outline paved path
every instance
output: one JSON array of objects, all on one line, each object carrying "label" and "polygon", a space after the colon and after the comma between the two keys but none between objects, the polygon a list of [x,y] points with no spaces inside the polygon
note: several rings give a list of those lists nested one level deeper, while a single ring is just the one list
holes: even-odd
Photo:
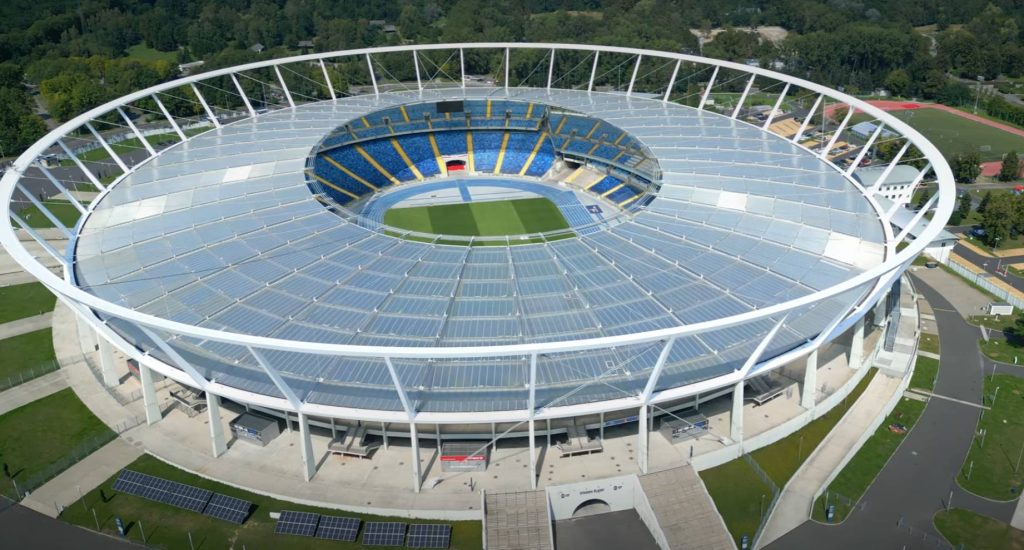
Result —
[{"label": "paved path", "polygon": [[117,438],[40,487],[23,499],[22,505],[45,515],[56,518],[62,509],[76,502],[83,495],[94,489],[143,454],[141,450],[119,438]]},{"label": "paved path", "polygon": [[52,319],[52,311],[37,315],[1,324],[0,325],[0,340],[17,336],[51,327]]},{"label": "paved path", "polygon": [[863,393],[807,461],[785,487],[776,506],[772,512],[765,527],[759,546],[767,545],[807,521],[817,491],[825,484],[829,477],[847,455],[857,444],[862,434],[871,427],[879,412],[899,388],[902,379],[878,373],[871,381]]},{"label": "paved path", "polygon": [[[1009,523],[1015,503],[999,503],[973,496],[961,490],[954,482],[969,448],[981,410],[943,399],[932,399],[918,422],[862,498],[861,504],[842,525],[830,526],[808,521],[774,543],[772,549],[827,547],[831,550],[873,548],[941,548],[948,547],[932,524],[933,514],[944,508],[952,491],[954,507],[963,507]],[[941,358],[935,393],[974,403],[980,403],[985,362],[976,345],[978,330],[967,324],[962,316],[944,296],[917,278],[917,289],[931,302],[940,332]],[[950,286],[957,279],[943,280],[954,276],[930,269],[929,278]],[[951,287],[960,295],[978,294],[973,289],[962,284]],[[964,303],[975,301],[968,296]]]},{"label": "paved path", "polygon": [[57,370],[53,372],[14,387],[0,393],[0,415],[52,394],[69,386],[63,370]]},{"label": "paved path", "polygon": [[108,536],[86,530],[61,521],[56,521],[46,516],[20,505],[15,505],[0,512],[0,530],[3,534],[1,546],[6,549],[62,549],[73,548],[77,550],[129,550],[140,547]]}]

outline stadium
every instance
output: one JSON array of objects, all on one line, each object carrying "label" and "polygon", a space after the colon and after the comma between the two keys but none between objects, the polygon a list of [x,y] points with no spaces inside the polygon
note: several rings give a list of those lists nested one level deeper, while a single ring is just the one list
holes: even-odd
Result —
[{"label": "stadium", "polygon": [[[120,98],[63,124],[23,154],[1,180],[8,223],[0,226],[0,241],[17,262],[59,296],[99,348],[98,377],[115,387],[130,373],[151,424],[162,422],[156,394],[172,384],[202,399],[213,420],[224,408],[279,418],[297,426],[302,477],[317,482],[321,450],[373,458],[374,449],[403,439],[411,448],[412,491],[424,487],[419,441],[464,445],[460,460],[495,452],[497,442],[527,446],[529,472],[502,474],[508,488],[539,486],[537,438],[565,458],[601,452],[613,431],[635,451],[635,473],[679,458],[658,455],[651,433],[659,426],[673,437],[714,432],[696,451],[714,465],[792,433],[793,421],[823,415],[859,380],[858,368],[896,343],[901,274],[938,233],[954,208],[955,192],[949,167],[936,148],[900,120],[839,91],[758,67],[675,53],[588,45],[492,43],[404,46],[303,55],[200,73]],[[904,204],[879,194],[888,173],[907,165],[940,190],[906,224],[893,225]],[[47,210],[31,182],[42,182],[68,197],[82,215],[69,227]],[[67,250],[56,249],[17,213],[24,204],[37,207],[67,237]],[[67,142],[84,134],[111,158],[109,178],[91,171]],[[103,138],[105,126],[124,127],[141,144],[131,160]],[[742,411],[777,402],[790,408],[754,433]],[[211,421],[201,446],[230,458],[223,427]],[[866,140],[851,136],[847,124],[856,110],[880,122]],[[138,114],[176,138],[161,148],[150,145]],[[499,60],[492,78],[471,74],[466,66],[483,55]],[[87,205],[71,197],[81,181],[101,192]],[[363,71],[344,92],[337,77],[341,68]],[[865,166],[883,170],[875,183],[859,181],[857,171]],[[899,145],[888,159],[878,153],[882,139]],[[46,160],[56,150],[63,161],[63,173]],[[833,123],[824,116],[838,107],[848,110]],[[117,366],[111,346],[129,362]]]}]

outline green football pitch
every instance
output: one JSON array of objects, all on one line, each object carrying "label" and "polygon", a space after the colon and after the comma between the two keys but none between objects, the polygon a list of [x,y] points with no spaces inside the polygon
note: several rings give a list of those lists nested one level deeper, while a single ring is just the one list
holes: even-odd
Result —
[{"label": "green football pitch", "polygon": [[569,225],[556,205],[546,198],[530,198],[500,201],[478,202],[398,208],[392,208],[385,213],[384,223],[392,227],[430,234],[461,236],[499,236],[528,234],[567,229]]},{"label": "green football pitch", "polygon": [[[983,161],[1000,160],[1005,153],[1011,150],[1024,154],[1024,138],[941,110],[924,108],[889,112],[920,132],[940,150],[944,156],[948,158],[963,152],[977,152]],[[859,113],[852,118],[856,122],[871,118]]]}]

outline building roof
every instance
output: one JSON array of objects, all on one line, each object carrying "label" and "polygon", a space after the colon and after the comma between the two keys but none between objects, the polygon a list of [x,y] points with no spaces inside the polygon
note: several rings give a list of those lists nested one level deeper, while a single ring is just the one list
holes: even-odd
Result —
[{"label": "building roof", "polygon": [[[664,175],[659,196],[646,208],[604,231],[549,243],[468,248],[400,240],[333,214],[312,198],[303,173],[307,157],[322,137],[345,122],[395,104],[452,97],[503,98],[502,88],[385,93],[300,105],[193,137],[135,170],[106,195],[83,226],[76,246],[76,284],[104,299],[173,320],[238,332],[299,340],[385,346],[461,346],[540,342],[625,334],[700,322],[750,311],[835,285],[883,261],[881,221],[866,199],[831,166],[795,144],[728,117],[650,99],[572,90],[510,89],[516,99],[538,101],[602,118],[630,133],[657,157]],[[414,390],[419,410],[453,412],[525,408],[526,357],[489,359],[394,360],[402,384]],[[638,393],[662,346],[657,343],[539,357],[537,403],[558,399],[562,406]],[[266,350],[265,355],[303,399],[319,404],[388,410],[402,408],[381,359],[332,358]],[[662,384],[683,385],[727,374],[740,366],[775,322],[766,320],[677,339],[661,378]],[[174,340],[176,350],[216,382],[277,397],[281,394],[244,349],[234,345]],[[767,359],[804,343],[862,296],[859,288],[792,314],[764,354]],[[145,337],[115,322],[125,338],[151,349]]]},{"label": "building roof", "polygon": [[[886,178],[882,185],[885,186],[895,186],[908,184],[913,182],[917,178],[919,171],[914,166],[900,164],[894,167]],[[854,172],[854,177],[865,187],[870,187],[874,185],[887,168],[887,163],[879,166],[872,166],[860,168]]]}]

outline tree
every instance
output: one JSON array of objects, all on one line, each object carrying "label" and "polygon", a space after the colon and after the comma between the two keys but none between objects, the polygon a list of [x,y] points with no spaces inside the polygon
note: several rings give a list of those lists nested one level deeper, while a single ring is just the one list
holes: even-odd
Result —
[{"label": "tree", "polygon": [[984,214],[987,208],[992,196],[992,191],[986,191],[978,205],[976,212],[980,214]]},{"label": "tree", "polygon": [[978,154],[974,152],[968,152],[964,153],[959,153],[950,160],[950,164],[955,180],[960,183],[974,183],[977,178],[981,173],[980,158]]},{"label": "tree", "polygon": [[983,214],[981,225],[985,233],[984,238],[989,245],[994,246],[1001,240],[1005,240],[1013,227],[1015,208],[1014,201],[1021,200],[1010,194],[1001,194],[992,197]]},{"label": "tree", "polygon": [[962,220],[967,218],[970,214],[971,209],[972,205],[972,200],[970,194],[967,192],[963,192],[960,197],[957,212]]},{"label": "tree", "polygon": [[931,196],[931,192],[928,188],[922,189],[922,191],[918,200],[916,204],[916,208],[919,209],[924,208],[928,202]]},{"label": "tree", "polygon": [[1009,151],[1003,158],[998,176],[999,181],[1012,181],[1018,178],[1020,174],[1020,162],[1018,156],[1015,151]]},{"label": "tree", "polygon": [[884,81],[884,86],[893,96],[902,97],[906,97],[913,84],[910,77],[906,71],[900,67],[889,72]]}]

